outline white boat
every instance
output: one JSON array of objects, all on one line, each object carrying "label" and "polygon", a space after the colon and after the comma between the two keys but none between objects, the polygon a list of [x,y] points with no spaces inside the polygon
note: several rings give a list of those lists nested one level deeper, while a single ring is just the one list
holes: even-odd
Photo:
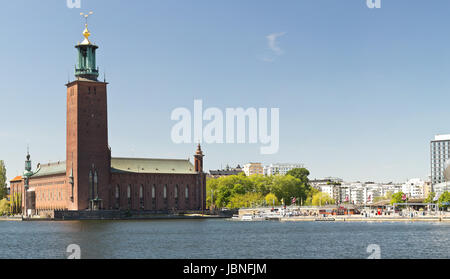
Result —
[{"label": "white boat", "polygon": [[241,220],[244,221],[252,221],[254,217],[252,217],[254,216],[250,214],[246,214],[242,216]]}]

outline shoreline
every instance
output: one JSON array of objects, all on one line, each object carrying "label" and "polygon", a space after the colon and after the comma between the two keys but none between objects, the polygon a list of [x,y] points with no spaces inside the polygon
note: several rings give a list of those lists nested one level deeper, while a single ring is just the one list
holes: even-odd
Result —
[{"label": "shoreline", "polygon": [[[417,218],[387,217],[335,217],[337,216],[329,217],[311,217],[284,217],[268,219],[267,220],[258,218],[253,220],[234,220],[232,221],[249,222],[273,221],[284,222],[445,222],[450,222],[450,216],[440,217],[421,217]],[[50,222],[73,221],[138,221],[161,220],[171,220],[218,219],[230,219],[232,218],[215,215],[159,215],[161,216],[156,215],[152,216],[123,218],[93,218],[71,219],[32,218],[28,219],[23,219],[20,217],[0,217],[0,222],[4,221],[21,222],[37,222],[41,221]]]},{"label": "shoreline", "polygon": [[74,219],[76,218],[64,219],[42,218],[30,218],[24,219],[21,217],[0,217],[0,222],[4,221],[23,222],[57,222],[80,221],[138,221],[161,220],[188,220],[211,219],[224,219],[228,217],[224,217],[217,215],[154,215],[152,216],[133,217],[125,218],[82,218]]},{"label": "shoreline", "polygon": [[406,218],[398,217],[332,217],[322,218],[300,217],[291,217],[289,218],[280,218],[280,222],[303,222],[307,221],[324,222],[450,222],[450,217],[428,217],[410,218],[404,217]]}]

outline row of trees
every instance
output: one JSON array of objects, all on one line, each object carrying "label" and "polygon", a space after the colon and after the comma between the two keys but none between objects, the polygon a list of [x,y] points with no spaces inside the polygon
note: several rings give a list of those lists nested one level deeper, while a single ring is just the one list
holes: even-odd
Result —
[{"label": "row of trees", "polygon": [[[424,203],[437,203],[440,208],[446,208],[450,207],[450,193],[447,191],[440,195],[440,196],[437,201],[435,199],[436,193],[432,192],[430,192],[428,196],[424,201]],[[404,200],[403,198],[405,194],[402,192],[398,192],[394,194],[389,194],[390,198],[390,202],[392,206],[395,203],[399,204],[402,203],[406,203],[408,199]]]},{"label": "row of trees", "polygon": [[217,208],[239,208],[257,206],[274,206],[283,204],[290,205],[295,197],[295,204],[311,205],[331,203],[335,202],[326,193],[322,193],[310,186],[308,177],[310,173],[307,169],[302,168],[292,170],[285,175],[263,176],[259,175],[247,176],[243,174],[222,177],[214,179],[208,179],[207,184],[207,206],[213,205]]}]

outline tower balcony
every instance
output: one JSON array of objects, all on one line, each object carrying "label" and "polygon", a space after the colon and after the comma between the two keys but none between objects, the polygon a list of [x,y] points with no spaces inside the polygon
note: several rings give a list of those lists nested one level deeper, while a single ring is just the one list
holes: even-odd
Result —
[{"label": "tower balcony", "polygon": [[75,76],[78,77],[84,78],[97,80],[97,79],[99,75],[99,70],[97,69],[80,69],[76,68],[75,71]]}]

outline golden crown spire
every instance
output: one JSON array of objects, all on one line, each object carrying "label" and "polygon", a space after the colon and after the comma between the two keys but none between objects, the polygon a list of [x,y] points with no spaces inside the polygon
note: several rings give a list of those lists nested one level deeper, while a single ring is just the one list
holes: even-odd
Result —
[{"label": "golden crown spire", "polygon": [[88,29],[88,20],[89,16],[93,15],[93,14],[92,10],[91,12],[87,13],[88,14],[82,13],[79,14],[84,17],[86,21],[85,25],[85,29],[82,34],[85,38],[81,44],[84,45],[89,45],[92,43],[89,41],[89,37],[91,34]]}]

